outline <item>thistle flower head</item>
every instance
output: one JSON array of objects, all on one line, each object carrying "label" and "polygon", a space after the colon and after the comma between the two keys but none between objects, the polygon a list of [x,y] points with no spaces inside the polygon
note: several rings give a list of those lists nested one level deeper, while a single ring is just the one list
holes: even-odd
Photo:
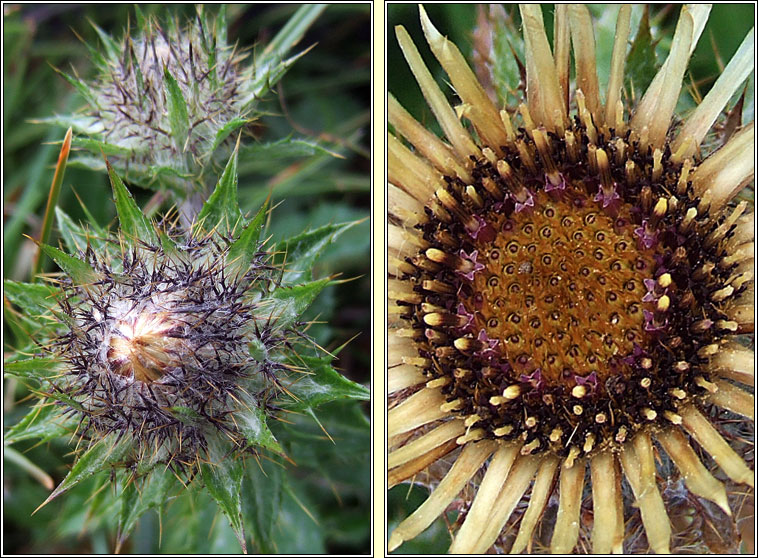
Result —
[{"label": "thistle flower head", "polygon": [[56,355],[66,363],[66,376],[54,386],[77,404],[68,409],[81,419],[80,436],[95,440],[110,434],[131,438],[133,460],[143,467],[158,460],[178,469],[196,467],[206,456],[208,435],[222,433],[240,450],[251,447],[244,432],[256,405],[261,415],[266,409],[265,391],[270,380],[278,381],[269,363],[257,361],[250,353],[249,346],[255,342],[273,353],[286,338],[282,333],[274,334],[275,318],[260,300],[273,289],[274,277],[261,252],[242,277],[232,273],[228,262],[229,248],[222,248],[210,237],[174,245],[167,251],[162,245],[138,244],[111,261],[108,253],[97,255],[92,249],[81,255],[94,272],[91,283],[82,284],[66,279],[61,307],[70,327],[55,341]]},{"label": "thistle flower head", "polygon": [[[168,223],[160,226],[143,215],[114,169],[108,166],[121,228],[114,234],[98,227],[83,228],[58,209],[59,226],[70,253],[44,244],[40,247],[64,272],[53,286],[6,282],[6,296],[16,305],[28,309],[30,296],[44,313],[44,325],[38,326],[36,342],[46,351],[34,358],[8,364],[5,371],[30,378],[41,400],[28,417],[9,432],[8,440],[24,439],[39,431],[73,435],[79,451],[71,471],[45,503],[100,471],[112,471],[124,511],[131,508],[134,489],[129,486],[149,487],[151,502],[162,502],[178,483],[186,485],[198,477],[227,517],[243,549],[246,540],[241,513],[244,457],[269,452],[288,460],[284,448],[269,427],[269,420],[285,411],[312,414],[316,405],[345,397],[367,398],[367,391],[332,370],[329,356],[308,336],[301,315],[332,279],[310,280],[311,268],[320,251],[337,235],[354,224],[333,225],[310,231],[270,248],[260,234],[267,212],[264,206],[251,221],[242,216],[237,200],[237,151],[189,230]],[[119,546],[147,505],[126,523],[120,519]]]},{"label": "thistle flower head", "polygon": [[[754,174],[753,124],[744,127],[714,154],[699,153],[705,135],[752,67],[752,31],[704,101],[676,128],[671,127],[687,62],[709,13],[699,6],[683,8],[668,58],[636,106],[626,106],[621,96],[631,8],[620,8],[607,93],[599,93],[591,17],[585,5],[556,6],[553,47],[547,41],[540,6],[520,6],[524,37],[526,95],[514,111],[496,106],[454,44],[441,35],[421,8],[421,24],[430,47],[461,101],[451,108],[404,28],[396,28],[399,45],[446,138],[442,140],[425,129],[390,95],[389,175],[390,351],[389,472],[390,486],[411,478],[453,456],[429,499],[390,534],[390,550],[420,533],[460,495],[465,493],[451,553],[484,553],[495,543],[517,554],[530,547],[544,508],[555,494],[558,512],[547,544],[552,552],[567,553],[585,540],[597,554],[623,551],[631,500],[639,509],[650,549],[669,552],[672,530],[656,477],[655,439],[680,472],[690,492],[732,514],[724,484],[713,476],[692,448],[699,446],[734,483],[752,485],[753,474],[741,455],[746,447],[735,441],[736,452],[713,425],[711,415],[723,409],[752,420],[752,396],[737,384],[752,383],[753,353],[735,341],[734,334],[753,332],[753,213],[734,198]],[[593,521],[582,520],[586,469]],[[577,81],[569,82],[569,63],[572,47]],[[632,487],[629,495],[622,494],[622,478]]]},{"label": "thistle flower head", "polygon": [[184,22],[145,16],[136,8],[136,26],[128,27],[120,41],[96,27],[102,45],[98,48],[89,46],[91,57],[97,68],[97,76],[91,80],[62,74],[87,100],[87,106],[77,115],[60,115],[46,120],[73,127],[82,138],[75,140],[75,144],[94,153],[96,157],[79,157],[78,163],[94,168],[101,168],[100,151],[108,153],[115,168],[130,180],[148,186],[167,184],[183,199],[204,188],[203,171],[209,164],[223,162],[230,152],[232,134],[259,116],[257,104],[300,55],[287,57],[288,50],[300,39],[310,23],[318,16],[324,7],[304,7],[271,43],[254,56],[227,42],[225,9],[221,8],[215,16],[200,6],[195,17]]}]

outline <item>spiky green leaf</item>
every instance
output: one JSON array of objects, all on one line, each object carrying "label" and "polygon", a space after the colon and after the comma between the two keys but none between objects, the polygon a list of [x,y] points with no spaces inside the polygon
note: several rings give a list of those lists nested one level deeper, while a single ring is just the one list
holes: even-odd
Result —
[{"label": "spiky green leaf", "polygon": [[109,59],[119,59],[120,47],[116,41],[96,24],[90,20],[90,23],[97,33],[105,49]]},{"label": "spiky green leaf", "polygon": [[111,464],[121,461],[132,447],[127,436],[118,441],[111,438],[103,439],[95,444],[79,457],[68,474],[43,504],[44,505],[63,493],[69,490],[84,480],[96,473],[108,469]]},{"label": "spiky green leaf", "polygon": [[289,284],[311,277],[313,265],[324,248],[337,238],[344,232],[359,223],[355,221],[346,223],[326,225],[317,229],[306,232],[281,242],[276,247],[277,251],[285,254],[286,260],[286,270],[282,278],[283,284]]},{"label": "spiky green leaf", "polygon": [[632,99],[640,99],[657,73],[658,67],[655,50],[655,46],[651,32],[648,9],[646,5],[636,34],[626,61],[625,68],[624,87]]},{"label": "spiky green leaf", "polygon": [[133,151],[132,149],[116,145],[95,139],[83,137],[75,137],[73,140],[73,147],[84,149],[93,153],[103,153],[108,156],[117,156],[128,157]]},{"label": "spiky green leaf", "polygon": [[268,449],[277,453],[282,454],[283,450],[268,426],[266,420],[266,414],[255,402],[248,399],[243,404],[241,409],[234,413],[234,419],[240,431],[244,436],[250,447],[262,447]]},{"label": "spiky green leaf", "polygon": [[56,300],[56,296],[60,294],[60,290],[50,285],[37,283],[33,284],[29,283],[18,282],[5,279],[3,294],[12,304],[23,310],[28,316],[41,316],[47,314],[57,306]]},{"label": "spiky green leaf", "polygon": [[93,223],[93,230],[81,226],[74,222],[72,218],[59,207],[55,207],[55,211],[58,228],[68,251],[72,253],[85,252],[88,245],[91,245],[93,249],[96,253],[100,253],[104,248],[106,240],[105,235],[106,233],[97,227],[93,220],[88,220],[88,223]]},{"label": "spiky green leaf", "polygon": [[167,100],[169,121],[171,128],[171,132],[174,143],[179,152],[183,152],[187,141],[189,128],[190,124],[187,103],[177,82],[166,67],[164,69],[164,76],[166,87],[166,96]]},{"label": "spiky green leaf", "polygon": [[275,526],[274,541],[277,553],[284,554],[323,554],[327,552],[324,541],[324,526],[320,525],[314,512],[316,508],[305,489],[290,478],[284,484],[284,492],[282,502],[282,508]]},{"label": "spiky green leaf", "polygon": [[238,130],[250,122],[250,119],[241,117],[237,117],[224,124],[217,132],[212,145],[208,151],[207,156],[210,157],[221,144],[234,132]]},{"label": "spiky green leaf", "polygon": [[246,553],[246,547],[241,508],[241,498],[242,478],[244,474],[244,468],[241,460],[226,455],[220,447],[218,441],[213,440],[209,442],[210,462],[201,464],[200,468],[202,477],[208,491],[226,516],[242,548]]},{"label": "spiky green leaf", "polygon": [[238,188],[237,164],[238,160],[238,149],[235,148],[213,192],[202,208],[197,217],[193,235],[197,236],[200,231],[208,232],[215,229],[222,234],[226,235],[233,230],[241,218],[237,192]]},{"label": "spiky green leaf", "polygon": [[156,508],[161,509],[166,502],[168,495],[177,482],[176,478],[172,472],[164,468],[159,467],[152,471],[138,489],[136,485],[137,480],[132,480],[124,489],[120,497],[121,505],[119,516],[119,546],[123,543],[136,525],[139,518],[148,510]]},{"label": "spiky green leaf", "polygon": [[89,264],[58,249],[45,244],[40,244],[41,249],[61,267],[77,284],[84,285],[90,284],[96,281],[100,278],[99,274],[91,268]]},{"label": "spiky green leaf", "polygon": [[250,265],[259,247],[260,234],[267,211],[267,205],[264,204],[259,210],[253,219],[247,225],[239,237],[230,247],[227,256],[227,266],[231,276],[244,274]]},{"label": "spiky green leaf", "polygon": [[167,410],[177,419],[184,424],[190,426],[197,425],[202,418],[195,410],[185,406],[173,406]]},{"label": "spiky green leaf", "polygon": [[3,369],[5,376],[10,376],[27,379],[32,379],[40,381],[44,380],[54,375],[58,369],[60,364],[57,359],[49,357],[27,359],[4,363]]},{"label": "spiky green leaf", "polygon": [[4,444],[11,444],[28,439],[39,439],[43,442],[60,437],[74,430],[77,420],[71,417],[64,417],[60,415],[60,408],[51,402],[42,400],[31,409],[19,422],[15,424],[5,433]]},{"label": "spiky green leaf", "polygon": [[255,552],[263,554],[275,554],[276,550],[273,545],[274,528],[280,511],[283,492],[283,480],[284,470],[281,464],[267,460],[260,460],[247,467],[246,474],[243,480],[243,490],[246,496],[243,500],[243,512],[246,524],[251,532]]},{"label": "spiky green leaf", "polygon": [[370,394],[369,389],[344,377],[332,368],[331,357],[317,357],[300,355],[292,364],[306,368],[306,373],[287,388],[298,399],[282,400],[281,404],[289,409],[302,411],[314,408],[325,403],[341,399],[370,400]]},{"label": "spiky green leaf", "polygon": [[274,305],[270,311],[274,317],[276,326],[279,330],[288,327],[308,308],[319,293],[329,284],[331,280],[327,278],[289,287],[282,287],[275,290],[268,301]]},{"label": "spiky green leaf", "polygon": [[158,238],[155,229],[152,224],[142,212],[136,203],[133,197],[111,165],[106,160],[106,163],[112,187],[121,230],[132,240],[148,242],[154,246],[158,246]]}]

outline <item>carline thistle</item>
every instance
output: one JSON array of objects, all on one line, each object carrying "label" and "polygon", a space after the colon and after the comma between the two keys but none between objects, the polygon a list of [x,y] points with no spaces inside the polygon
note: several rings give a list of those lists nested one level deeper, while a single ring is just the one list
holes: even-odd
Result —
[{"label": "carline thistle", "polygon": [[[389,95],[389,178],[389,485],[418,481],[432,488],[429,498],[390,532],[390,551],[426,530],[436,517],[455,509],[450,553],[476,554],[495,551],[569,553],[579,549],[602,554],[627,551],[667,553],[676,544],[704,545],[698,530],[717,523],[735,532],[735,519],[753,487],[752,454],[754,354],[737,336],[754,331],[754,214],[748,202],[737,197],[754,176],[754,125],[748,122],[714,152],[701,152],[707,133],[753,66],[753,30],[703,101],[681,124],[671,127],[687,64],[711,7],[683,6],[669,56],[637,103],[628,108],[621,96],[632,7],[620,6],[606,95],[600,93],[591,13],[585,5],[556,5],[553,45],[547,40],[541,6],[520,5],[525,55],[522,73],[526,93],[515,109],[496,106],[456,46],[438,31],[422,7],[419,20],[430,49],[447,74],[461,104],[451,106],[404,27],[395,28],[398,43],[445,138],[430,133]],[[697,524],[682,534],[671,527],[681,493],[702,512]],[[684,481],[676,493],[658,475],[665,469]],[[572,49],[576,78],[569,80]]]}]

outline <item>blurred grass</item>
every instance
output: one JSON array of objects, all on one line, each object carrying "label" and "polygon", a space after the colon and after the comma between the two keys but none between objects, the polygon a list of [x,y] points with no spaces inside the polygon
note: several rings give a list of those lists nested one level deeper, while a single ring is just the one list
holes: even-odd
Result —
[{"label": "blurred grass", "polygon": [[[272,242],[324,224],[366,218],[370,210],[370,107],[370,6],[345,4],[329,6],[294,51],[316,46],[295,64],[261,106],[266,115],[247,128],[243,144],[249,152],[240,157],[239,193],[242,210],[252,215],[269,195],[276,206],[269,227]],[[97,35],[88,19],[116,38],[123,34],[128,18],[135,27],[133,9],[125,5],[3,4],[4,56],[3,182],[4,214],[3,262],[6,277],[28,282],[36,246],[22,235],[37,238],[56,159],[65,130],[34,124],[28,120],[74,111],[85,103],[51,66],[91,78],[93,67],[77,34],[88,44],[97,45]],[[324,254],[315,273],[356,280],[328,288],[316,301],[310,315],[321,322],[309,331],[326,349],[333,349],[356,336],[334,364],[345,376],[367,385],[370,381],[369,221],[350,230]],[[104,508],[102,517],[84,517],[80,511],[93,486],[74,491],[31,516],[31,511],[48,496],[44,488],[12,464],[5,475],[5,551],[14,553],[111,552],[115,525]],[[353,478],[334,480],[343,491],[315,482],[307,459],[291,470],[292,494],[306,493],[325,520],[313,529],[324,552],[364,553],[368,551],[369,521],[355,510],[369,510],[368,427],[355,433],[354,442],[365,447],[348,449],[362,465],[335,474],[339,477],[350,472]],[[163,546],[158,548],[158,516],[152,511],[144,517],[126,552],[239,552],[237,541],[215,506],[197,500],[193,505],[211,514],[198,517],[197,546],[177,545],[188,527],[170,521],[183,516],[180,510],[169,511],[163,527]],[[296,10],[297,5],[228,4],[229,40],[249,49],[252,60]],[[100,225],[114,224],[115,212],[106,173],[68,168],[58,204],[77,221],[87,220],[75,192]],[[65,440],[36,447],[30,442],[13,446],[60,482],[71,460]],[[356,426],[357,405],[333,404],[317,411],[318,420],[337,431]],[[277,150],[276,141],[289,137],[304,138],[341,155],[340,159],[320,149]],[[141,5],[144,14],[194,16],[193,5]],[[13,424],[28,410],[26,405],[6,396],[5,425]],[[338,456],[342,448],[321,439],[312,445],[325,455]],[[132,188],[140,206],[144,207],[153,193]],[[15,347],[13,332],[4,324],[6,354]],[[19,401],[28,394],[25,388],[6,383]],[[284,503],[293,521],[302,522],[293,502]],[[54,229],[49,243],[56,245],[59,237]],[[288,549],[298,551],[296,543],[290,540]],[[45,271],[56,270],[47,260]]]}]

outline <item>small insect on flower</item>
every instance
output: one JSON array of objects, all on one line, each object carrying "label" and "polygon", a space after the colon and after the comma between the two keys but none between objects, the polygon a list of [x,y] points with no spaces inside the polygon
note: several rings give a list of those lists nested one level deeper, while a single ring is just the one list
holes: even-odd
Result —
[{"label": "small insect on flower", "polygon": [[[521,5],[526,93],[514,109],[497,106],[455,45],[439,32],[421,7],[421,25],[430,49],[447,74],[461,104],[451,108],[404,27],[396,27],[397,40],[427,102],[446,136],[444,141],[427,130],[389,95],[389,178],[389,485],[417,481],[433,489],[428,499],[389,534],[390,551],[420,534],[439,516],[455,509],[450,553],[521,552],[669,552],[677,544],[719,549],[706,535],[671,530],[683,492],[688,504],[704,510],[701,524],[723,524],[737,537],[733,516],[747,500],[754,482],[752,464],[753,398],[753,353],[736,336],[754,331],[754,212],[737,194],[754,178],[754,124],[746,124],[713,153],[700,152],[707,132],[753,67],[752,30],[702,103],[677,128],[671,127],[687,62],[708,17],[708,6],[683,6],[668,59],[635,106],[626,106],[621,96],[632,7],[620,7],[606,95],[600,95],[591,14],[585,5],[556,5],[553,47],[547,40],[541,6]],[[576,67],[575,84],[569,80],[571,44]],[[679,478],[685,483],[678,492],[669,486]]]}]

